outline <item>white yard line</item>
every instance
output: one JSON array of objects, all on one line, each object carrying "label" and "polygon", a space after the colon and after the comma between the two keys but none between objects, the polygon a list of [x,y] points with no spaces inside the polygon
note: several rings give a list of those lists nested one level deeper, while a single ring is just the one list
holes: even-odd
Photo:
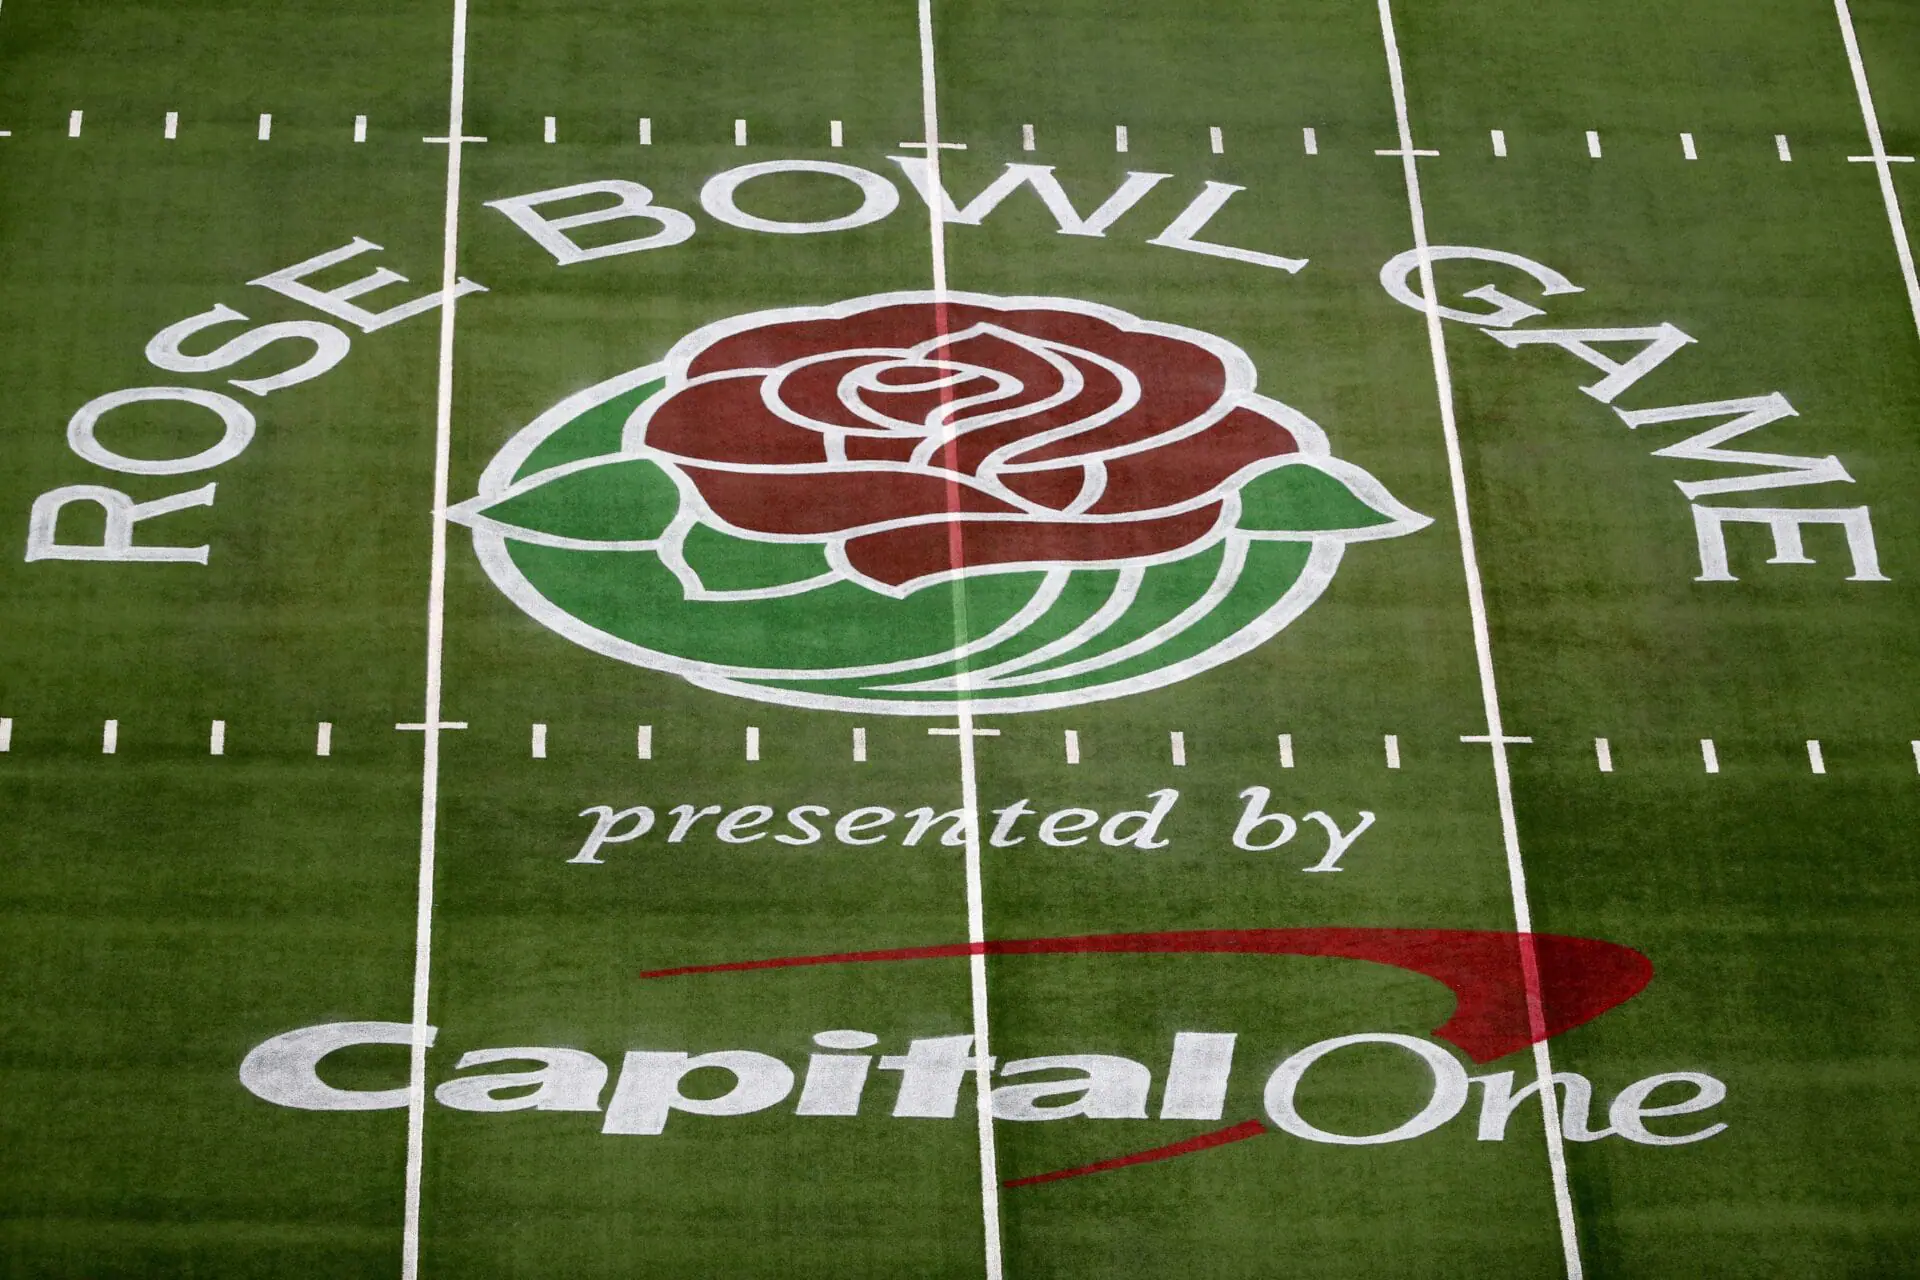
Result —
[{"label": "white yard line", "polygon": [[431,554],[426,623],[425,690],[421,728],[423,744],[415,953],[412,1004],[402,1269],[402,1280],[417,1280],[419,1259],[426,1077],[440,752],[448,494],[452,424],[453,358],[458,282],[458,221],[464,124],[467,0],[453,0],[441,291],[436,402],[434,482],[431,515]]},{"label": "white yard line", "polygon": [[[965,838],[965,887],[969,944],[974,948],[969,967],[976,1115],[986,1280],[1001,1280],[1004,1275],[996,1150],[991,1103],[991,1051],[986,958],[980,815],[974,715],[970,702],[967,663],[963,655],[955,662],[959,689],[956,710]],[[931,0],[918,0],[923,122],[930,191],[943,190]],[[928,200],[932,283],[937,307],[943,308],[948,289],[944,220],[939,200]],[[965,644],[968,629],[964,578],[956,574],[952,582],[957,649]]]},{"label": "white yard line", "polygon": [[[1449,364],[1439,309],[1401,63],[1389,0],[1378,0],[1379,16],[1398,127],[1399,147],[1425,306],[1426,324],[1472,624],[1473,637],[1487,729],[1485,738],[1491,753],[1516,930],[1525,936],[1532,932],[1531,915],[1513,801],[1507,746],[1495,677],[1482,582],[1474,542]],[[1534,1054],[1554,1200],[1567,1280],[1580,1280],[1583,1270],[1569,1186],[1559,1107],[1545,1104],[1556,1097],[1552,1083],[1553,1067],[1544,1031],[1537,960],[1530,942],[1524,940],[1520,950],[1531,1028],[1537,1037]]]},{"label": "white yard line", "polygon": [[1877,171],[1880,187],[1917,332],[1920,332],[1920,284],[1899,201],[1892,177],[1891,164],[1897,162],[1912,162],[1912,157],[1889,157],[1886,150],[1847,0],[1835,0],[1835,8],[1871,150],[1868,156],[1848,158],[1855,161],[1872,163]]}]

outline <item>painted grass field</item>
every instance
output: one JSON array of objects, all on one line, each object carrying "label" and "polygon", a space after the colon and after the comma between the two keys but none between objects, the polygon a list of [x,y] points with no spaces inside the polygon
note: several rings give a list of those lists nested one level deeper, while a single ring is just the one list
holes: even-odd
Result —
[{"label": "painted grass field", "polygon": [[1886,1276],[1920,1274],[1915,896],[1920,895],[1920,294],[1907,232],[1920,136],[1920,11],[1892,0],[1647,3],[874,0],[563,5],[527,0],[145,5],[5,0],[0,34],[0,1274],[11,1276],[795,1277]]}]

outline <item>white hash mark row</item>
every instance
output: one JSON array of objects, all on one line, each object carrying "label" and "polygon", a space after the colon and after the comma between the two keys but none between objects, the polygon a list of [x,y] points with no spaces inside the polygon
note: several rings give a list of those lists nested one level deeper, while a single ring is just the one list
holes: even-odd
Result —
[{"label": "white hash mark row", "polygon": [[[1497,159],[1510,156],[1507,131],[1494,128],[1488,132],[1492,153]],[[1699,148],[1693,132],[1678,133],[1678,146],[1684,161],[1699,160]],[[1601,131],[1588,129],[1584,134],[1586,154],[1595,160],[1605,158]],[[168,110],[163,117],[162,138],[175,141],[180,135],[180,112]],[[1208,148],[1212,155],[1225,155],[1225,133],[1221,126],[1207,127]],[[1302,153],[1308,156],[1320,155],[1317,129],[1307,126],[1301,130]],[[1116,125],[1114,131],[1115,153],[1128,153],[1132,144],[1130,126]],[[749,129],[746,117],[733,119],[732,139],[735,146],[749,146]],[[828,121],[828,146],[839,149],[845,145],[844,121]],[[1021,125],[1021,150],[1031,152],[1038,150],[1037,129],[1030,123]],[[543,141],[550,145],[559,142],[559,117],[543,116]],[[1778,161],[1791,162],[1794,158],[1787,134],[1775,134],[1773,140]],[[272,139],[273,113],[260,113],[255,134],[259,142]],[[637,138],[640,145],[653,144],[653,120],[648,116],[637,120]],[[67,136],[77,139],[83,135],[84,111],[76,109],[69,113]],[[368,135],[368,115],[355,115],[351,140],[364,144]],[[1889,156],[1891,162],[1912,163],[1915,157]],[[13,136],[12,130],[0,130],[0,138]]]},{"label": "white hash mark row", "polygon": [[[1168,733],[1168,760],[1175,768],[1188,765],[1185,731],[1173,730]],[[1600,773],[1615,773],[1614,751],[1608,737],[1593,738],[1596,767]],[[548,758],[548,724],[541,722],[530,725],[529,751],[532,759]],[[1721,773],[1720,754],[1714,738],[1698,739],[1703,773]],[[227,722],[218,718],[209,724],[208,751],[213,757],[226,755]],[[1810,774],[1825,775],[1827,768],[1821,739],[1807,739],[1804,743]],[[1081,732],[1069,728],[1063,731],[1063,756],[1068,765],[1082,764]],[[121,721],[109,718],[102,723],[101,754],[118,754]],[[641,760],[654,759],[654,726],[645,723],[636,729],[636,757]],[[1398,735],[1388,734],[1381,737],[1384,766],[1393,771],[1401,768],[1401,749]],[[856,764],[869,762],[868,731],[864,726],[851,729],[851,758]],[[761,761],[761,729],[756,725],[744,729],[743,757],[748,763]],[[1294,738],[1290,732],[1276,735],[1278,765],[1285,770],[1295,768]],[[333,722],[317,722],[314,753],[319,758],[332,756]],[[0,716],[0,754],[12,753],[14,719]],[[1910,741],[1916,772],[1920,774],[1920,739]],[[465,728],[449,724],[442,728]]]}]

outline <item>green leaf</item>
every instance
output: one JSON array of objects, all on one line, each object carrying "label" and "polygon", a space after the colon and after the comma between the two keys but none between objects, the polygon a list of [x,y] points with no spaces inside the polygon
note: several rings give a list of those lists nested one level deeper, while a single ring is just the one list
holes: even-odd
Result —
[{"label": "green leaf", "polygon": [[1376,509],[1352,490],[1343,480],[1313,465],[1288,464],[1259,475],[1241,490],[1242,510],[1238,527],[1248,532],[1332,532],[1376,527],[1392,522],[1393,517]]},{"label": "green leaf", "polygon": [[540,443],[520,466],[513,478],[516,482],[526,477],[567,463],[619,452],[626,422],[637,406],[666,386],[663,378],[617,395],[587,410],[557,430]]},{"label": "green leaf", "polygon": [[679,491],[672,478],[656,463],[648,459],[623,459],[568,472],[486,508],[482,514],[494,521],[529,531],[588,541],[611,542],[647,541],[658,538],[679,510]]},{"label": "green leaf", "polygon": [[682,550],[683,558],[710,591],[750,590],[783,585],[821,576],[830,570],[823,545],[763,542],[736,537],[697,523],[687,534]]}]

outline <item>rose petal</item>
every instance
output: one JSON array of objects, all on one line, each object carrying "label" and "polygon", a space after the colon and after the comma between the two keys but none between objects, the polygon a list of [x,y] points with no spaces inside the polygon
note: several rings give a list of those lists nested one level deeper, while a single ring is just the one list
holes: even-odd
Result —
[{"label": "rose petal", "polygon": [[801,416],[838,427],[871,430],[876,425],[855,415],[839,398],[839,389],[843,379],[852,372],[881,358],[862,353],[816,362],[793,369],[780,381],[778,392],[779,402]]},{"label": "rose petal", "polygon": [[741,472],[686,466],[682,468],[719,518],[743,531],[800,536],[834,534],[890,520],[928,516],[956,509],[964,513],[1013,512],[1019,509],[958,477],[916,469],[867,469],[839,472],[793,471]]},{"label": "rose petal", "polygon": [[648,446],[681,457],[707,461],[759,464],[792,464],[828,461],[822,433],[784,421],[767,408],[760,396],[761,377],[749,374],[678,388],[661,401],[646,424],[644,440]]},{"label": "rose petal", "polygon": [[851,461],[879,461],[907,463],[923,438],[902,433],[891,436],[848,436],[845,441],[846,456]]},{"label": "rose petal", "polygon": [[1063,510],[1079,497],[1085,486],[1086,472],[1084,467],[1068,466],[1044,471],[1002,473],[1000,478],[1006,487],[1028,499],[1056,510]]},{"label": "rose petal", "polygon": [[[1106,461],[1107,485],[1100,498],[1088,509],[1091,515],[1157,509],[1184,503],[1213,491],[1219,484],[1253,462],[1297,452],[1299,443],[1283,425],[1250,409],[1236,408],[1206,430],[1155,448]],[[1015,473],[1001,476],[1008,486],[1023,494],[1027,491],[1014,484]]]},{"label": "rose petal", "polygon": [[[1202,540],[1217,525],[1222,505],[1217,503],[1190,512],[1123,522],[961,520],[962,563],[975,567],[1032,562],[1039,564],[1121,562],[1173,552]],[[855,536],[846,543],[847,560],[855,569],[874,580],[895,586],[952,569],[951,521],[938,521]]]}]

